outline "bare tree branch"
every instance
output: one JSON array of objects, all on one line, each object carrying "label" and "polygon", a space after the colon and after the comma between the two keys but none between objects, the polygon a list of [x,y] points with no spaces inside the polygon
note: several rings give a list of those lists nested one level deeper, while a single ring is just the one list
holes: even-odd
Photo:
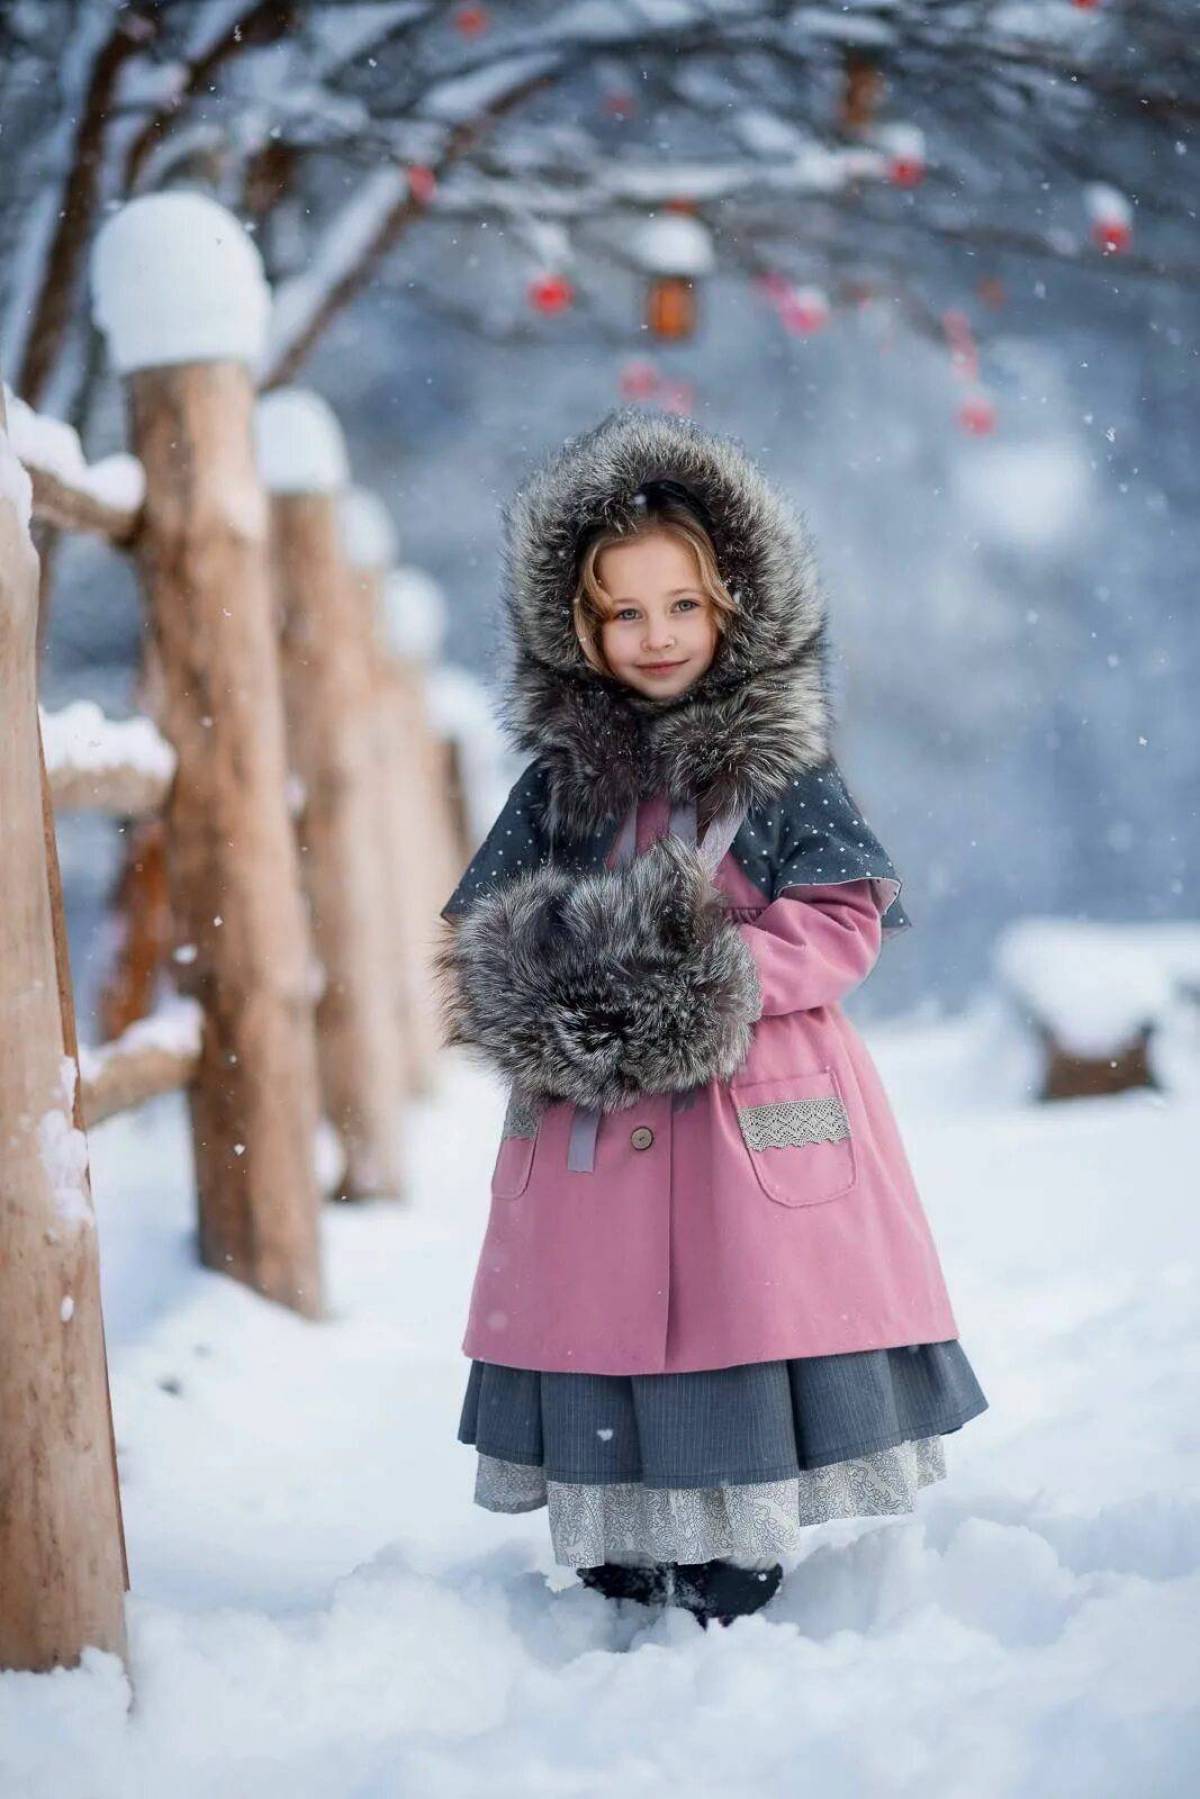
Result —
[{"label": "bare tree branch", "polygon": [[151,10],[136,8],[118,16],[93,65],[83,104],[58,218],[43,267],[42,278],[17,377],[17,391],[32,405],[39,404],[77,306],[79,284],[99,196],[105,134],[117,84],[128,60],[140,53],[156,28]]}]

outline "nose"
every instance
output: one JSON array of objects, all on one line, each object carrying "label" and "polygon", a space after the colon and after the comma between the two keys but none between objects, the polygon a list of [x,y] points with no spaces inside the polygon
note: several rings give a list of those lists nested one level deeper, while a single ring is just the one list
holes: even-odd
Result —
[{"label": "nose", "polygon": [[674,644],[674,636],[668,620],[655,621],[651,619],[647,624],[644,642],[646,651],[665,650]]}]

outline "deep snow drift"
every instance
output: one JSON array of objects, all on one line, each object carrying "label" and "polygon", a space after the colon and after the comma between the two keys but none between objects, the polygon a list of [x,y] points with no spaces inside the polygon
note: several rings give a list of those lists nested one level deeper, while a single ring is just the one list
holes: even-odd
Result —
[{"label": "deep snow drift", "polygon": [[500,1518],[471,1506],[474,1452],[454,1440],[467,1364],[459,1346],[503,1099],[490,1078],[447,1055],[439,1097],[409,1111],[415,1203],[326,1212],[332,1320],[312,1327],[191,1263],[186,1135],[175,1099],[91,1135],[132,1589],[128,1600],[136,1706],[116,1659],[96,1653],[70,1674],[0,1677],[0,1790],[7,1799],[393,1799],[397,1795],[737,1795],[1108,1796],[1192,1794],[1200,1771],[1200,1554],[1196,1157],[1200,1094],[1139,1092],[1042,1108],[1022,1103],[1019,1054],[990,1005],[963,1020],[900,1023],[866,1033],[893,1099],[942,1255],[964,1342],[991,1409],[945,1440],[950,1478],[922,1493],[914,1516],[821,1525],[767,1613],[704,1633],[683,1613],[618,1612],[552,1563],[544,1512]]}]

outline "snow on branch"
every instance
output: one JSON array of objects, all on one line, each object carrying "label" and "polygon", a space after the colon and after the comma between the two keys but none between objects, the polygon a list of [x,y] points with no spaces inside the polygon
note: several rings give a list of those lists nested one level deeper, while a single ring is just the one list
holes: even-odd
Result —
[{"label": "snow on branch", "polygon": [[55,713],[41,712],[44,751],[53,803],[59,809],[91,809],[121,816],[144,816],[160,808],[176,769],[175,752],[148,718],[109,721],[92,701],[78,701]]},{"label": "snow on branch", "polygon": [[352,203],[335,219],[304,272],[281,284],[275,296],[263,359],[262,386],[275,386],[294,365],[299,347],[307,343],[319,330],[321,322],[335,308],[346,285],[357,282],[359,272],[380,254],[403,208],[411,200],[408,175],[397,167],[379,169],[362,184]]}]

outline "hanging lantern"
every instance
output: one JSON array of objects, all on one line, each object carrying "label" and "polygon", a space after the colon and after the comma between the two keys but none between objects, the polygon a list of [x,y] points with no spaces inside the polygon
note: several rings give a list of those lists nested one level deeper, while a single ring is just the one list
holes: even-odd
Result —
[{"label": "hanging lantern", "polygon": [[661,383],[661,378],[654,364],[647,359],[632,359],[623,365],[619,378],[619,387],[622,398],[630,400],[646,400],[657,392]]},{"label": "hanging lantern", "polygon": [[790,289],[778,302],[779,316],[786,330],[797,335],[810,335],[825,328],[829,321],[830,309],[828,298],[823,290],[815,286],[803,286]]},{"label": "hanging lantern", "polygon": [[574,289],[568,279],[560,274],[547,272],[529,283],[528,294],[530,304],[540,313],[546,316],[554,316],[569,308],[574,301]]},{"label": "hanging lantern", "polygon": [[421,205],[431,204],[437,185],[437,179],[433,170],[424,165],[410,165],[407,171],[407,175],[410,194]]},{"label": "hanging lantern", "polygon": [[1106,183],[1093,183],[1085,188],[1085,200],[1091,220],[1092,241],[1105,253],[1123,253],[1130,248],[1132,240],[1132,208],[1126,196],[1117,189]]},{"label": "hanging lantern", "polygon": [[892,184],[905,187],[914,187],[923,180],[927,166],[924,134],[919,127],[901,123],[891,123],[877,128],[870,134],[885,156],[887,178]]},{"label": "hanging lantern", "polygon": [[983,390],[979,389],[972,393],[963,403],[958,412],[958,421],[963,430],[972,435],[986,435],[994,431],[997,421],[996,409],[991,399]]},{"label": "hanging lantern", "polygon": [[697,320],[696,295],[697,281],[711,272],[715,261],[710,233],[700,220],[690,215],[690,202],[673,202],[665,215],[645,221],[636,232],[632,247],[634,259],[648,275],[645,322],[654,337],[675,342],[693,337]]},{"label": "hanging lantern", "polygon": [[858,46],[846,47],[843,63],[843,82],[839,105],[839,125],[844,132],[854,135],[863,135],[872,127],[885,87],[882,69],[876,56]]},{"label": "hanging lantern", "polygon": [[646,306],[646,323],[656,339],[677,340],[690,338],[694,333],[696,325],[696,307],[694,284],[686,278],[674,276],[654,276],[649,283]]}]

